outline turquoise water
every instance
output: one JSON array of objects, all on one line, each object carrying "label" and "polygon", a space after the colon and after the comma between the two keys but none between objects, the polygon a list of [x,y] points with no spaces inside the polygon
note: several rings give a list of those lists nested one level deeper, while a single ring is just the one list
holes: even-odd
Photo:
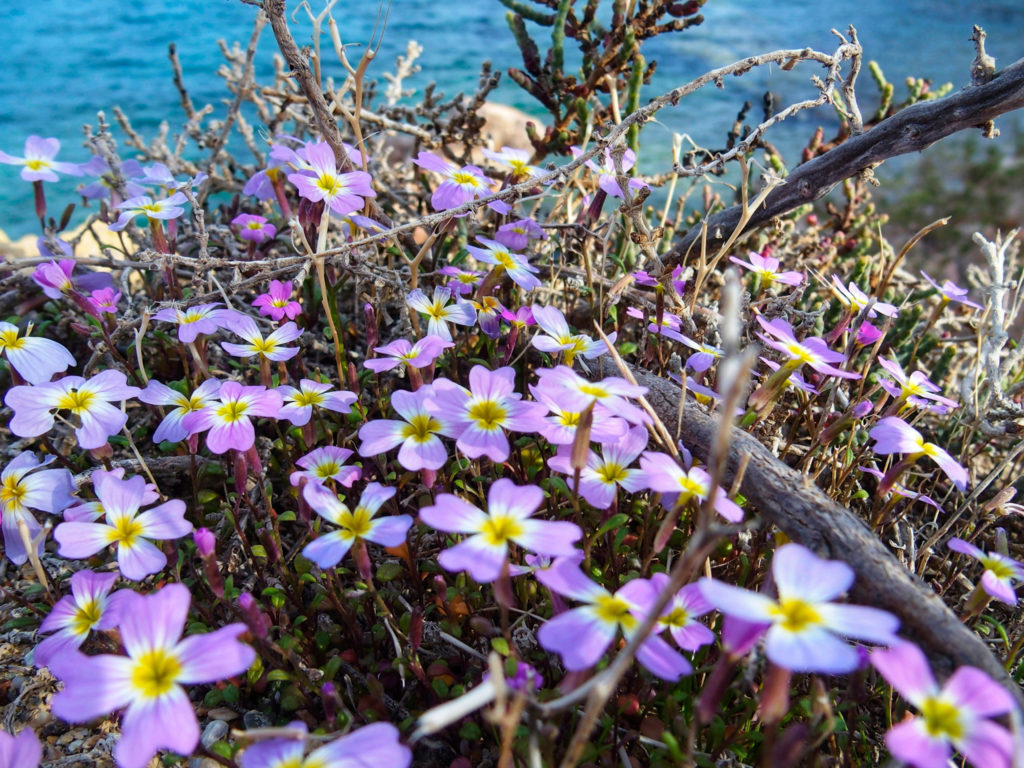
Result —
[{"label": "turquoise water", "polygon": [[[247,42],[256,8],[234,0],[138,0],[128,3],[111,0],[36,0],[6,4],[0,28],[0,126],[0,149],[21,156],[25,135],[58,136],[63,146],[58,160],[85,161],[88,153],[81,147],[81,124],[95,122],[95,111],[121,105],[143,136],[152,136],[164,118],[174,130],[183,117],[170,74],[167,45],[176,42],[188,88],[197,106],[210,102],[223,115],[223,100],[230,97],[214,73],[222,60],[216,40]],[[831,52],[836,45],[828,29],[856,25],[868,57],[878,60],[889,78],[898,84],[909,73],[963,86],[974,51],[968,39],[974,22],[989,31],[989,50],[1003,66],[1024,55],[1024,4],[1018,0],[977,0],[970,2],[863,0],[853,3],[812,0],[708,0],[704,25],[647,43],[644,54],[660,62],[649,96],[688,81],[706,70],[758,52],[808,46]],[[386,72],[411,38],[426,48],[419,61],[422,71],[410,84],[420,88],[431,79],[446,93],[474,89],[480,62],[490,58],[499,70],[522,64],[505,22],[506,9],[495,0],[458,0],[444,5],[424,0],[393,0],[382,51],[370,75]],[[808,97],[810,71],[789,73],[767,72],[728,81],[722,90],[710,89],[661,114],[660,123],[648,127],[654,146],[666,146],[672,131],[688,132],[697,142],[720,146],[743,100],[753,100],[757,117],[761,94],[769,88],[787,99]],[[0,165],[0,227],[14,237],[33,232],[31,186],[18,178],[18,167]],[[366,41],[377,15],[377,3],[343,0],[335,6],[345,42]],[[804,114],[773,137],[782,148],[796,148],[828,113]],[[536,113],[528,97],[504,77],[495,98]],[[75,200],[73,179],[47,186],[53,209]],[[269,26],[265,29],[257,58],[257,72],[268,75],[275,46]],[[308,40],[310,27],[301,13],[293,30],[300,43]],[[664,170],[670,161],[645,156],[645,170]],[[862,99],[873,105],[874,88],[865,78]]]}]

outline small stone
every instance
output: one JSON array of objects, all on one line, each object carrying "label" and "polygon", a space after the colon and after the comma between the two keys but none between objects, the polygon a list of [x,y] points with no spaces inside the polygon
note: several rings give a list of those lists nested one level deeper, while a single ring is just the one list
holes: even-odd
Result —
[{"label": "small stone", "polygon": [[201,738],[201,744],[208,750],[228,733],[228,724],[221,720],[212,720],[206,726],[203,731]]},{"label": "small stone", "polygon": [[250,730],[269,727],[271,724],[269,719],[261,712],[253,710],[246,712],[243,716],[243,723],[246,730]]}]

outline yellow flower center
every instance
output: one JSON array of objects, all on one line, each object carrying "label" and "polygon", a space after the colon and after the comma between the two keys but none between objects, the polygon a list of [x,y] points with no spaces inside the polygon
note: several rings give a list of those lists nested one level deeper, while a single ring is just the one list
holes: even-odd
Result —
[{"label": "yellow flower center", "polygon": [[689,615],[687,611],[681,607],[675,607],[670,613],[660,618],[659,621],[663,625],[671,627],[685,627],[689,620]]},{"label": "yellow flower center", "polygon": [[37,171],[48,166],[48,162],[38,159],[28,159],[25,164],[28,168],[34,171]]},{"label": "yellow flower center", "polygon": [[780,618],[779,624],[788,631],[797,632],[803,631],[809,626],[822,623],[821,617],[814,606],[798,598],[783,598],[776,606],[771,609],[772,614]]},{"label": "yellow flower center", "polygon": [[[526,161],[518,159],[509,159],[508,162],[515,176],[523,175],[521,176],[529,175],[530,167]],[[520,232],[523,230],[515,230],[514,231]]]},{"label": "yellow flower center", "polygon": [[501,251],[495,251],[497,252],[492,252],[495,259],[501,267],[507,270],[512,270],[516,268],[517,264],[513,258],[508,253]]},{"label": "yellow flower center", "polygon": [[627,478],[627,474],[625,468],[613,462],[609,462],[600,466],[596,471],[601,480],[605,483],[610,484],[623,481]]},{"label": "yellow flower center", "polygon": [[792,359],[797,360],[803,363],[812,363],[817,360],[817,356],[804,346],[796,342],[785,342],[784,347]]},{"label": "yellow flower center", "polygon": [[0,352],[4,349],[15,350],[22,349],[25,345],[25,338],[19,338],[17,329],[0,332]]},{"label": "yellow flower center", "polygon": [[609,392],[602,387],[592,384],[584,384],[579,387],[580,392],[591,396],[597,399],[600,399],[609,396]]},{"label": "yellow flower center", "polygon": [[340,465],[334,461],[327,461],[315,467],[315,474],[319,477],[323,479],[329,478],[340,471]]},{"label": "yellow flower center", "polygon": [[225,422],[232,423],[241,420],[245,415],[248,405],[240,401],[228,401],[220,406],[215,413]]},{"label": "yellow flower center", "polygon": [[86,635],[100,619],[102,613],[100,605],[97,600],[89,600],[75,610],[75,614],[72,620],[71,628],[74,633],[80,635]]},{"label": "yellow flower center", "polygon": [[609,624],[614,623],[618,624],[625,629],[629,629],[636,625],[637,621],[630,611],[630,606],[626,601],[613,595],[601,595],[595,603],[596,616],[602,621]]},{"label": "yellow flower center", "polygon": [[508,414],[506,409],[493,400],[483,400],[477,402],[470,407],[468,414],[469,418],[475,422],[482,429],[488,431],[493,431],[501,428]]},{"label": "yellow flower center", "polygon": [[175,685],[176,681],[182,670],[182,666],[179,660],[165,649],[158,648],[143,654],[137,659],[132,674],[132,683],[139,695],[145,698],[157,698],[170,692]]},{"label": "yellow flower center", "polygon": [[471,173],[463,171],[455,171],[451,176],[452,180],[457,184],[461,186],[469,186],[475,189],[481,186],[479,178]]},{"label": "yellow flower center", "polygon": [[572,427],[577,426],[580,420],[581,412],[562,412],[560,416],[560,422],[563,426]]},{"label": "yellow flower center", "polygon": [[305,392],[300,390],[294,397],[295,404],[299,406],[308,406],[319,405],[325,400],[323,393],[315,392],[316,391]]},{"label": "yellow flower center", "polygon": [[430,307],[427,312],[428,316],[436,320],[440,320],[444,318],[444,312],[445,308],[441,301],[435,301]]},{"label": "yellow flower center", "polygon": [[26,489],[21,486],[18,478],[13,476],[4,479],[0,489],[0,509],[19,509],[22,505],[22,499],[27,493]]},{"label": "yellow flower center", "polygon": [[107,534],[111,543],[118,543],[126,547],[131,548],[139,537],[143,535],[143,527],[135,518],[127,516],[122,516],[117,518],[113,525],[112,530]]},{"label": "yellow flower center", "polygon": [[481,529],[485,542],[490,546],[494,547],[506,545],[508,541],[522,535],[523,528],[519,520],[510,516],[491,516],[483,524]]},{"label": "yellow flower center", "polygon": [[95,398],[94,394],[88,391],[73,390],[62,396],[57,403],[58,408],[66,409],[77,415],[88,411],[91,404]]},{"label": "yellow flower center", "polygon": [[925,729],[930,736],[947,738],[952,741],[960,741],[964,735],[964,726],[958,710],[952,703],[936,697],[927,697],[922,704],[921,713]]},{"label": "yellow flower center", "polygon": [[[993,574],[997,579],[1004,580],[1016,579],[1016,574],[1013,568],[999,558],[987,556],[980,559],[985,568]],[[3,495],[0,495],[1,500]]]},{"label": "yellow flower center", "polygon": [[688,500],[694,496],[702,499],[706,498],[708,491],[707,486],[693,479],[688,475],[682,475],[679,480],[681,488],[682,501]]},{"label": "yellow flower center", "polygon": [[430,439],[433,433],[441,430],[441,424],[427,413],[418,413],[411,419],[407,425],[402,428],[401,436],[405,439],[412,439],[419,443],[423,443]]},{"label": "yellow flower center", "polygon": [[323,174],[317,178],[316,186],[329,198],[334,197],[342,191],[342,188],[337,177],[326,174]]},{"label": "yellow flower center", "polygon": [[147,214],[152,213],[158,213],[162,212],[163,207],[161,203],[152,203],[150,204],[145,204],[140,206],[140,210],[145,211]]},{"label": "yellow flower center", "polygon": [[338,524],[341,529],[341,535],[345,538],[349,538],[354,539],[361,538],[370,531],[372,514],[364,507],[358,507],[353,511],[346,510],[339,515]]}]

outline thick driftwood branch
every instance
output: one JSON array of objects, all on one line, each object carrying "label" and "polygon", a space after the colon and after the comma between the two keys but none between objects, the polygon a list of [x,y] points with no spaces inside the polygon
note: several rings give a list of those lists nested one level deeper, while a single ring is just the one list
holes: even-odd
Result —
[{"label": "thick driftwood branch", "polygon": [[[787,536],[830,558],[842,560],[852,567],[857,575],[851,594],[857,602],[885,609],[901,618],[901,633],[922,647],[939,673],[948,676],[956,666],[967,665],[980,668],[1007,688],[1024,707],[1024,693],[986,646],[929,587],[905,569],[867,526],[848,509],[833,500],[799,472],[787,467],[749,433],[733,428],[725,474],[730,483],[743,456],[750,457],[740,490],[756,507],[761,516],[779,527]],[[719,420],[690,401],[684,407],[681,440],[700,460],[707,460],[719,428]],[[672,381],[633,368],[638,383],[649,388],[647,398],[665,425],[677,424],[680,388]]]},{"label": "thick driftwood branch", "polygon": [[[785,182],[770,193],[761,207],[752,213],[746,229],[755,229],[771,219],[824,196],[838,183],[889,158],[925,149],[939,140],[962,130],[981,125],[1001,115],[1024,106],[1024,59],[1020,59],[983,85],[972,86],[944,98],[917,103],[884,120],[866,132],[851,138],[836,147],[798,167],[786,178]],[[735,206],[707,218],[708,245],[722,242],[731,235],[740,222],[742,207]],[[668,271],[681,261],[701,237],[701,227],[694,227],[681,237],[661,259]]]}]

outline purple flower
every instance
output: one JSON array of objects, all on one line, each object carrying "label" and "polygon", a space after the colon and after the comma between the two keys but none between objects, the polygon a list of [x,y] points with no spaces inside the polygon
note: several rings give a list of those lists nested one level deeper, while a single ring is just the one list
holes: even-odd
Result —
[{"label": "purple flower", "polygon": [[694,351],[687,359],[685,365],[698,373],[702,373],[708,370],[715,361],[723,356],[723,350],[707,343],[698,342],[680,333],[675,332],[668,328],[663,328],[662,334],[683,344]]},{"label": "purple flower", "polygon": [[[532,314],[536,323],[546,334],[536,334],[530,341],[535,348],[548,353],[563,352],[565,365],[571,367],[576,355],[581,354],[587,359],[593,359],[606,353],[609,349],[603,340],[593,340],[589,335],[572,333],[564,316],[558,308],[553,306],[544,307],[539,305],[533,305]],[[608,338],[613,344],[617,336],[614,331]]]},{"label": "purple flower", "polygon": [[376,347],[374,351],[387,357],[364,360],[364,366],[378,373],[392,369],[403,364],[411,368],[421,368],[431,365],[443,351],[454,346],[450,339],[445,339],[440,336],[432,334],[416,341],[414,345],[404,339],[398,339],[382,347]]},{"label": "purple flower", "polygon": [[286,317],[291,320],[298,316],[302,310],[299,303],[291,299],[292,289],[291,284],[273,280],[270,284],[268,291],[260,295],[252,302],[252,306],[259,308],[261,316],[270,316],[276,323]]},{"label": "purple flower", "polygon": [[432,153],[423,151],[419,153],[414,163],[424,169],[441,174],[445,179],[432,194],[431,203],[434,210],[439,211],[455,208],[489,193],[491,182],[477,166],[471,165],[460,167]]},{"label": "purple flower", "polygon": [[54,537],[60,546],[58,552],[63,557],[78,559],[88,558],[112,544],[116,546],[118,565],[122,575],[131,580],[138,581],[162,569],[166,563],[166,555],[149,540],[173,540],[188,534],[194,526],[185,519],[185,503],[179,500],[170,500],[139,514],[140,507],[145,503],[147,495],[146,483],[142,477],[134,476],[123,480],[110,472],[98,470],[92,475],[95,492],[105,514],[105,522],[63,522],[55,528]]},{"label": "purple flower", "polygon": [[74,176],[80,176],[84,174],[78,164],[55,161],[54,159],[60,148],[60,141],[56,138],[43,138],[37,135],[31,135],[25,140],[24,151],[24,157],[16,157],[0,151],[0,163],[23,166],[20,175],[24,181],[46,181],[55,182],[59,180],[58,172]]},{"label": "purple flower", "polygon": [[480,302],[473,300],[468,301],[476,310],[477,321],[482,332],[493,339],[496,339],[500,334],[500,324],[499,317],[504,308],[498,300],[492,296],[483,296]]},{"label": "purple flower", "polygon": [[273,239],[277,232],[277,228],[263,216],[252,214],[240,214],[232,220],[231,224],[238,228],[238,234],[241,239],[257,244]]},{"label": "purple flower", "polygon": [[6,555],[16,566],[26,562],[28,554],[19,530],[19,521],[24,521],[30,540],[38,540],[37,549],[41,554],[43,543],[41,535],[42,528],[30,510],[35,509],[56,515],[74,503],[75,486],[71,473],[66,469],[37,470],[53,461],[55,457],[49,455],[40,462],[32,452],[22,452],[5,466],[0,475],[0,513]]},{"label": "purple flower", "polygon": [[381,506],[395,495],[397,489],[372,482],[366,486],[355,509],[351,511],[334,492],[319,484],[309,483],[304,487],[303,497],[316,513],[338,528],[320,535],[304,547],[302,555],[324,569],[335,567],[357,541],[364,540],[388,547],[395,547],[405,542],[407,532],[413,521],[410,515],[395,515],[379,518],[374,518]]},{"label": "purple flower", "polygon": [[[636,492],[647,488],[647,479],[641,470],[629,468],[648,444],[648,435],[645,427],[633,427],[622,438],[602,444],[602,455],[588,450],[587,465],[580,471],[579,492],[591,506],[597,509],[608,509],[613,504],[618,485],[628,492]],[[556,456],[549,458],[548,463],[551,468],[570,477],[574,477],[574,470],[571,464],[571,446],[561,445]]]},{"label": "purple flower", "polygon": [[299,353],[298,347],[286,347],[285,345],[299,338],[303,332],[294,322],[288,322],[282,325],[265,338],[253,318],[239,312],[235,312],[226,318],[226,325],[236,334],[246,340],[247,344],[237,344],[221,341],[222,348],[230,354],[237,357],[249,357],[256,356],[274,361],[287,361]]},{"label": "purple flower", "polygon": [[117,291],[111,287],[94,290],[86,299],[93,312],[96,317],[100,317],[100,313],[116,314],[118,310],[117,305],[122,296],[121,292]]},{"label": "purple flower", "polygon": [[38,768],[42,757],[42,747],[34,731],[30,728],[24,728],[15,736],[0,729],[0,764],[6,768]]},{"label": "purple flower", "polygon": [[508,458],[510,447],[504,430],[523,432],[537,432],[543,424],[544,407],[537,403],[521,401],[521,395],[515,392],[515,370],[510,367],[504,367],[492,372],[480,364],[471,369],[469,376],[470,390],[466,389],[446,379],[439,379],[433,383],[433,396],[426,400],[428,410],[438,415],[441,421],[451,425],[457,436],[457,448],[467,456],[474,459],[486,455],[494,462],[503,462]]},{"label": "purple flower", "polygon": [[387,452],[400,445],[398,460],[402,467],[411,471],[426,469],[436,470],[442,468],[447,460],[447,451],[438,435],[455,437],[459,431],[437,414],[432,414],[427,408],[426,401],[434,395],[432,386],[427,384],[414,392],[394,391],[391,397],[391,405],[403,420],[376,420],[368,422],[361,427],[358,436],[362,442],[358,452],[363,456],[373,456]]},{"label": "purple flower", "polygon": [[49,339],[19,334],[18,327],[10,323],[0,321],[0,353],[5,353],[9,364],[15,369],[22,378],[32,384],[48,382],[54,374],[65,371],[68,367],[76,364],[75,359],[65,347],[57,342]]},{"label": "purple flower", "polygon": [[199,334],[212,334],[219,328],[228,327],[228,322],[232,314],[230,310],[220,309],[220,303],[211,303],[193,306],[183,310],[177,307],[173,307],[162,309],[153,315],[154,319],[178,324],[178,339],[185,343],[193,343]]},{"label": "purple flower", "polygon": [[804,280],[803,273],[796,271],[779,272],[780,261],[774,257],[762,255],[752,251],[749,254],[749,261],[744,261],[735,257],[730,257],[730,261],[749,270],[759,277],[764,288],[768,288],[775,282],[793,286],[799,286]]},{"label": "purple flower", "polygon": [[[682,650],[695,651],[705,645],[713,643],[715,639],[714,632],[696,619],[711,611],[713,606],[705,599],[698,584],[686,584],[675,594],[664,610],[656,626],[658,630],[668,629],[676,643]],[[656,595],[661,593],[668,586],[669,578],[667,574],[659,573],[651,576],[650,583]]]},{"label": "purple flower", "polygon": [[146,216],[148,220],[169,220],[176,219],[184,213],[183,205],[187,203],[187,197],[182,192],[176,192],[170,197],[154,201],[149,195],[143,195],[128,199],[116,207],[121,212],[117,221],[109,227],[112,231],[120,231],[124,229],[138,216]]},{"label": "purple flower", "polygon": [[331,384],[302,379],[299,388],[284,385],[277,387],[276,391],[282,395],[285,404],[277,418],[288,419],[294,426],[302,426],[308,423],[312,417],[314,406],[340,413],[348,413],[357,397],[354,393],[346,391],[331,391]]},{"label": "purple flower", "polygon": [[807,364],[820,373],[851,379],[859,379],[861,375],[838,368],[830,364],[845,362],[845,357],[840,353],[830,350],[824,340],[812,337],[798,342],[791,326],[785,320],[778,318],[768,322],[758,314],[757,320],[771,338],[759,333],[758,337],[769,346],[787,355],[794,369],[800,365]]},{"label": "purple flower", "polygon": [[619,377],[607,377],[595,383],[580,376],[567,366],[561,365],[553,369],[539,369],[537,373],[539,378],[537,389],[543,390],[566,410],[573,412],[582,412],[593,403],[600,404],[617,416],[637,425],[649,423],[651,419],[641,409],[628,402],[625,398],[643,396],[648,388],[632,384]]},{"label": "purple flower", "polygon": [[857,330],[855,341],[857,345],[862,347],[873,346],[883,335],[883,331],[866,320],[860,324]]},{"label": "purple flower", "polygon": [[869,437],[875,440],[874,451],[878,455],[903,454],[906,460],[911,461],[926,455],[933,459],[962,493],[966,490],[969,480],[969,474],[966,468],[962,466],[946,451],[934,443],[926,442],[921,433],[898,417],[887,417],[880,420],[877,425],[870,430]]},{"label": "purple flower", "polygon": [[1016,605],[1018,601],[1013,582],[1024,580],[1024,564],[998,552],[986,552],[960,538],[952,538],[947,545],[951,550],[968,555],[978,560],[985,568],[980,584],[987,595],[1010,605]]},{"label": "purple flower", "polygon": [[896,360],[879,357],[878,362],[889,375],[895,380],[895,384],[885,377],[879,377],[878,384],[896,400],[889,411],[894,413],[906,403],[934,413],[943,414],[959,406],[955,401],[938,394],[942,390],[927,378],[923,372],[915,371],[908,377]]},{"label": "purple flower", "polygon": [[242,768],[345,768],[361,768],[375,765],[390,768],[408,768],[412,759],[411,750],[400,743],[397,729],[389,723],[378,722],[366,726],[335,739],[311,752],[304,759],[307,727],[302,721],[295,721],[287,727],[296,734],[293,738],[277,738],[258,742],[246,748],[241,757]]},{"label": "purple flower", "polygon": [[[657,596],[648,580],[633,579],[613,594],[587,577],[579,568],[580,556],[558,558],[551,567],[536,572],[537,579],[552,591],[586,604],[555,616],[538,630],[538,640],[545,649],[560,654],[567,670],[576,671],[588,669],[599,661],[620,630],[628,639],[644,619]],[[637,649],[636,659],[655,675],[672,682],[693,671],[690,663],[656,634],[650,634]]]},{"label": "purple flower", "polygon": [[472,578],[481,583],[493,583],[500,575],[508,557],[509,541],[529,551],[552,556],[575,554],[574,543],[582,537],[581,529],[571,522],[535,520],[531,517],[544,502],[544,493],[537,485],[518,486],[505,477],[492,483],[488,495],[488,506],[486,512],[452,494],[438,494],[435,505],[420,509],[420,520],[444,532],[469,534],[466,539],[439,554],[439,565],[452,572],[466,570]]},{"label": "purple flower", "polygon": [[346,216],[364,207],[364,198],[377,197],[370,185],[372,180],[369,174],[361,171],[338,173],[334,152],[327,143],[321,142],[307,145],[302,152],[301,156],[306,162],[304,166],[307,170],[288,175],[288,180],[297,187],[300,196],[315,202],[324,201],[332,211],[340,216]]},{"label": "purple flower", "polygon": [[526,150],[503,146],[500,153],[485,148],[481,150],[484,156],[502,166],[507,167],[511,170],[511,176],[519,181],[542,175],[542,171],[536,166],[528,164],[532,153]]},{"label": "purple flower", "polygon": [[[916,500],[934,507],[941,512],[945,510],[932,498],[923,494],[912,491],[898,483],[893,483],[890,493],[894,494],[899,497],[911,500]],[[870,467],[858,466],[859,470],[871,475],[879,480],[884,479],[884,474],[878,470]]]},{"label": "purple flower", "polygon": [[919,273],[938,291],[942,298],[943,305],[954,302],[963,304],[974,309],[983,309],[981,305],[966,298],[968,293],[967,289],[962,288],[958,286],[950,280],[945,280],[941,286],[923,270]]},{"label": "purple flower", "polygon": [[[602,155],[602,165],[598,166],[593,160],[586,160],[586,166],[599,175],[598,183],[600,187],[607,195],[618,198],[624,197],[618,179],[619,171],[616,167],[612,147],[606,147]],[[630,149],[625,149],[621,156],[620,165],[622,174],[626,174],[636,164],[636,154]],[[647,183],[639,179],[629,178],[628,185],[631,190],[648,187]],[[583,153],[579,147],[571,146],[570,150],[574,158],[578,157]]]},{"label": "purple flower", "polygon": [[75,259],[64,259],[59,261],[52,261],[38,265],[32,275],[33,280],[42,288],[45,295],[52,299],[59,299],[63,294],[71,292],[74,288],[71,277],[75,264]]},{"label": "purple flower", "polygon": [[485,273],[481,271],[468,270],[464,270],[454,266],[445,266],[438,270],[438,273],[450,277],[447,286],[454,294],[461,296],[467,296],[473,294],[475,287],[479,284]]},{"label": "purple flower", "polygon": [[510,251],[508,247],[499,242],[478,236],[477,240],[485,246],[484,248],[468,245],[467,249],[478,261],[493,265],[504,270],[508,275],[510,279],[526,291],[530,291],[540,286],[541,282],[536,276],[538,269],[529,264],[525,256]]},{"label": "purple flower", "polygon": [[295,465],[303,469],[290,473],[290,484],[297,487],[303,479],[322,485],[326,480],[331,479],[345,487],[351,487],[362,475],[361,467],[344,464],[354,454],[351,450],[333,446],[324,446],[314,450],[297,460]]},{"label": "purple flower", "polygon": [[[640,458],[640,465],[648,487],[656,492],[670,495],[671,505],[678,506],[695,499],[699,502],[705,501],[711,493],[711,476],[702,467],[692,466],[685,470],[671,455],[657,452],[647,452]],[[734,501],[730,500],[724,489],[717,486],[714,490],[714,510],[727,520],[734,523],[743,521],[743,511]]]},{"label": "purple flower", "polygon": [[822,560],[801,545],[791,543],[778,548],[772,561],[772,573],[778,592],[778,599],[706,578],[699,581],[702,594],[713,606],[723,613],[768,629],[764,653],[775,665],[797,672],[849,673],[861,663],[857,650],[841,640],[837,635],[888,645],[897,641],[898,619],[887,612],[868,607],[830,602],[848,590],[854,579],[854,571],[843,562]]},{"label": "purple flower", "polygon": [[1009,768],[1013,761],[1013,738],[1005,728],[989,719],[1012,712],[1016,708],[1013,697],[979,668],[960,666],[940,689],[921,650],[911,643],[902,642],[887,649],[877,649],[870,654],[870,662],[892,686],[920,712],[918,716],[902,720],[885,734],[886,746],[895,758],[918,768],[942,768],[949,764],[953,747],[977,768]]},{"label": "purple flower", "polygon": [[47,667],[52,659],[80,647],[92,630],[111,629],[119,625],[124,598],[130,591],[124,590],[111,594],[112,587],[117,578],[117,573],[98,574],[84,569],[71,576],[71,594],[63,597],[57,602],[39,627],[39,634],[54,633],[37,644],[34,655],[34,662],[37,667]]},{"label": "purple flower", "polygon": [[[536,400],[545,406],[551,413],[544,417],[544,424],[538,428],[538,432],[552,445],[569,445],[574,442],[582,411],[571,411],[562,406],[557,396],[559,391],[548,389],[538,386],[530,385],[530,390]],[[595,403],[592,411],[591,440],[603,443],[618,441],[625,436],[629,428],[628,422],[617,417],[607,408]]]},{"label": "purple flower", "polygon": [[181,684],[210,683],[245,672],[257,657],[253,649],[237,640],[247,627],[237,622],[210,633],[181,638],[188,614],[190,595],[184,584],[171,584],[146,596],[130,593],[122,608],[121,639],[128,656],[70,654],[53,660],[53,672],[64,681],[64,689],[52,699],[52,711],[68,722],[85,722],[125,707],[121,722],[122,735],[114,752],[119,768],[143,768],[161,747],[185,755],[190,755],[199,742],[200,733],[196,714]]},{"label": "purple flower", "polygon": [[[872,298],[866,295],[855,283],[851,282],[845,288],[837,275],[833,275],[831,288],[836,296],[843,305],[849,308],[850,312],[856,315],[871,303]],[[873,319],[880,314],[893,318],[898,316],[898,310],[894,305],[876,300],[867,316]]]},{"label": "purple flower", "polygon": [[531,240],[542,239],[547,239],[547,233],[532,219],[526,218],[504,224],[498,229],[494,239],[515,252],[526,248]]},{"label": "purple flower", "polygon": [[412,309],[425,315],[429,318],[428,323],[428,334],[436,336],[448,342],[452,341],[451,333],[448,328],[448,323],[467,326],[472,326],[476,321],[476,312],[470,303],[456,300],[453,304],[447,304],[452,295],[450,289],[436,285],[433,290],[432,299],[428,299],[420,289],[415,289],[408,294],[406,302]]},{"label": "purple flower", "polygon": [[207,446],[212,453],[221,454],[230,449],[245,451],[255,444],[255,431],[250,418],[260,416],[277,418],[283,405],[283,399],[279,393],[261,386],[244,386],[234,381],[223,381],[217,395],[219,402],[212,401],[200,410],[185,414],[182,425],[190,435],[210,429],[207,439]]},{"label": "purple flower", "polygon": [[159,443],[163,441],[178,442],[188,437],[189,433],[183,424],[184,418],[190,413],[201,410],[215,401],[221,384],[219,380],[207,379],[194,390],[190,397],[156,380],[150,380],[145,389],[137,396],[141,401],[152,405],[175,406],[166,415],[153,434],[153,443]]},{"label": "purple flower", "polygon": [[88,450],[102,447],[110,436],[119,433],[127,421],[127,415],[112,403],[121,403],[128,398],[136,396],[141,390],[128,384],[125,375],[116,369],[103,370],[88,380],[75,376],[66,376],[58,381],[10,388],[5,397],[5,403],[16,412],[9,425],[12,432],[21,437],[36,437],[47,433],[53,427],[55,409],[68,411],[80,420],[80,425],[75,430],[79,446]]}]

